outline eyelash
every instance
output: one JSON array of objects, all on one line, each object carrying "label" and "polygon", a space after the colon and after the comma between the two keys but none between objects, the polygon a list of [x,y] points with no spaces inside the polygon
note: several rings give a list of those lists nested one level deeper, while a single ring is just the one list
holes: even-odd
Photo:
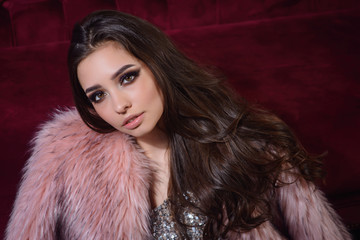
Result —
[{"label": "eyelash", "polygon": [[[134,71],[127,73],[124,74],[120,77],[119,82],[121,86],[130,84],[139,76],[140,70],[135,70],[137,71]],[[107,95],[105,92],[101,91],[97,91],[93,93],[88,97],[91,102],[95,104],[101,102],[103,98]],[[100,97],[98,96],[103,95]],[[97,99],[98,98],[100,99]]]},{"label": "eyelash", "polygon": [[[128,84],[132,82],[139,76],[140,70],[135,70],[137,71],[133,71],[128,73],[123,74],[120,78],[120,85],[122,86],[123,84],[127,85],[125,84]],[[132,79],[128,80],[125,79],[130,77],[132,77]],[[125,82],[123,81],[128,81],[127,83],[123,83]]]}]

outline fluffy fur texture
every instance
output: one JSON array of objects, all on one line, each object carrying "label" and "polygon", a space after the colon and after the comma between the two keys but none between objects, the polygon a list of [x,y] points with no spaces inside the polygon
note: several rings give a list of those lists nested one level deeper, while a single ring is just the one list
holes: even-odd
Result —
[{"label": "fluffy fur texture", "polygon": [[145,239],[149,234],[149,221],[148,216],[150,206],[148,189],[151,175],[149,160],[136,147],[130,138],[118,132],[107,134],[99,134],[89,129],[74,110],[62,114],[58,113],[53,120],[45,124],[34,140],[33,154],[27,163],[23,179],[7,231],[7,239],[110,239]]},{"label": "fluffy fur texture", "polygon": [[[106,134],[100,134],[91,130],[84,124],[75,109],[57,113],[54,119],[42,126],[42,130],[37,134],[34,140],[33,154],[26,164],[25,171],[6,233],[6,240],[33,239],[150,239],[149,222],[150,203],[149,196],[150,183],[153,177],[152,164],[139,148],[132,138],[118,132]],[[274,205],[278,208],[285,227],[292,239],[350,239],[349,235],[341,222],[320,191],[313,185],[301,179],[294,183],[277,189],[276,194],[277,201]],[[248,233],[236,234],[229,234],[230,239],[287,239],[270,222],[266,222]],[[296,180],[291,178],[292,174],[284,174],[281,180],[289,182]]]}]

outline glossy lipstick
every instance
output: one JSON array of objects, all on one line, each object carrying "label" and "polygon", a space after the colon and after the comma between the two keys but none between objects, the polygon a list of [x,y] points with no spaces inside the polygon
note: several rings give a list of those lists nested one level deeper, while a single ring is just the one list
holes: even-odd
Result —
[{"label": "glossy lipstick", "polygon": [[136,128],[142,123],[144,114],[142,113],[138,115],[132,115],[128,117],[123,121],[123,125],[121,125],[127,129],[131,130]]}]

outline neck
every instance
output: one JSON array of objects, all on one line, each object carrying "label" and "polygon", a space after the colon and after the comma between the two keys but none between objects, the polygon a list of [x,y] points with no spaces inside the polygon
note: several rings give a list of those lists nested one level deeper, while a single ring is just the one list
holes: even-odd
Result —
[{"label": "neck", "polygon": [[169,144],[168,138],[166,134],[162,131],[156,127],[152,133],[137,139],[137,142],[145,152],[145,155],[154,162],[155,169],[153,182],[151,184],[150,197],[153,207],[159,206],[168,196],[168,187],[170,176],[170,172],[169,163],[170,159]]},{"label": "neck", "polygon": [[141,137],[137,138],[137,142],[145,152],[145,155],[149,158],[157,163],[157,164],[164,165],[164,163],[168,162],[167,151],[168,153],[169,142],[166,134],[161,130],[157,128],[155,128],[151,133]]}]

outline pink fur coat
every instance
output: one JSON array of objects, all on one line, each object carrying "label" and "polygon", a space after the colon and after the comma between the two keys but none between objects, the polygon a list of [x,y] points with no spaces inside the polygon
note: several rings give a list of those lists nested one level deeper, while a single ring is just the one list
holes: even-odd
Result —
[{"label": "pink fur coat", "polygon": [[[11,240],[34,239],[38,240],[43,239],[49,240],[54,239],[150,239],[149,216],[150,209],[149,190],[152,173],[152,163],[140,150],[133,139],[119,132],[100,134],[91,130],[84,124],[75,109],[63,112],[58,112],[52,120],[42,126],[42,130],[38,132],[34,140],[33,152],[25,167],[25,171],[12,214],[6,232],[6,239]],[[292,239],[350,239],[349,235],[341,222],[320,191],[304,180],[300,180],[277,190],[277,202],[273,204],[279,209],[288,232]],[[257,228],[232,238],[241,239],[286,239],[273,226],[270,222],[265,222]],[[284,174],[283,178],[290,181],[291,177]]]}]

